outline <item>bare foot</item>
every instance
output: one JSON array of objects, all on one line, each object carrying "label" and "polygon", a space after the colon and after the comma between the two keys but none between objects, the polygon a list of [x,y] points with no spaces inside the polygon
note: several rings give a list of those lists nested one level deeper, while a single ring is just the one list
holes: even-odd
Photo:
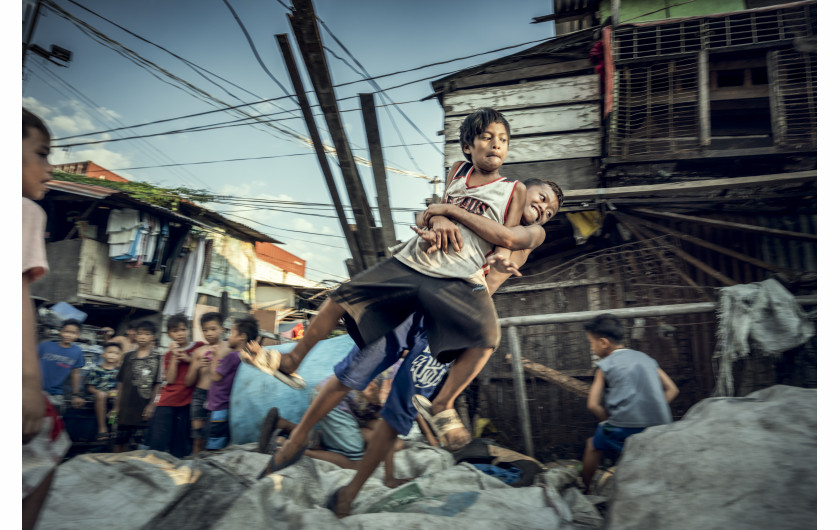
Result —
[{"label": "bare foot", "polygon": [[413,479],[404,479],[388,478],[383,482],[387,487],[392,489],[397,488],[406,483],[411,481]]},{"label": "bare foot", "polygon": [[330,499],[327,506],[335,514],[337,518],[343,518],[350,515],[352,508],[352,499],[348,499],[345,490],[345,486],[337,490]]}]

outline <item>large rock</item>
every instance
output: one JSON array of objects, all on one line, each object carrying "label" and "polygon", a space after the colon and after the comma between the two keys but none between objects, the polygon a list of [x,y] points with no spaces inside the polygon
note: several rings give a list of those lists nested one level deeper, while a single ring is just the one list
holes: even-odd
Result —
[{"label": "large rock", "polygon": [[817,528],[817,390],[777,385],[740,398],[708,398],[693,406],[681,420],[670,425],[654,427],[628,439],[615,474],[615,494],[611,500],[606,527],[610,529],[636,528],[649,530],[660,529],[799,529]]}]

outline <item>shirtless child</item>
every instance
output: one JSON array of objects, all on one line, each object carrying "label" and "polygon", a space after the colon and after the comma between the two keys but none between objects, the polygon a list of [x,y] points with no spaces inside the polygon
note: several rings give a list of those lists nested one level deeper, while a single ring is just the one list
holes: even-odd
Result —
[{"label": "shirtless child", "polygon": [[205,448],[206,440],[204,432],[204,427],[210,412],[205,408],[207,393],[211,383],[210,365],[213,359],[222,359],[228,352],[227,342],[223,340],[224,331],[222,314],[217,312],[210,312],[203,314],[200,320],[202,332],[207,344],[193,352],[191,363],[185,379],[185,385],[195,385],[190,409],[193,444],[192,455],[196,454]]}]

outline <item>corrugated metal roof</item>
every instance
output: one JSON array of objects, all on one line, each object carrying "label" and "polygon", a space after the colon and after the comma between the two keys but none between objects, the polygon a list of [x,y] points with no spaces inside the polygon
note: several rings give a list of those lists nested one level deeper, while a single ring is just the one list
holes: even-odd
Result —
[{"label": "corrugated metal roof", "polygon": [[47,187],[53,190],[96,199],[103,199],[107,198],[129,204],[139,210],[145,211],[208,229],[219,229],[204,221],[198,221],[197,217],[203,216],[213,223],[218,223],[250,240],[282,244],[280,241],[240,223],[228,219],[214,211],[187,201],[182,201],[181,207],[189,215],[184,215],[180,213],[136,199],[124,192],[111,188],[100,186],[60,180],[53,180],[47,183]]}]

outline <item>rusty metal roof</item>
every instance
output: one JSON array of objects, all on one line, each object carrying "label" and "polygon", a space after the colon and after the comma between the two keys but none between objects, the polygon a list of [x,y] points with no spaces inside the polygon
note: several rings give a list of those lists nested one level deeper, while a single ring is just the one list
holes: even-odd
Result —
[{"label": "rusty metal roof", "polygon": [[[219,229],[212,224],[222,225],[229,231],[236,232],[248,239],[265,242],[276,243],[282,243],[271,237],[242,224],[225,218],[220,214],[211,210],[183,201],[181,206],[187,206],[190,215],[184,215],[175,211],[139,200],[122,191],[107,187],[60,180],[52,180],[45,185],[51,190],[67,193],[99,200],[106,199],[169,219],[208,229]],[[211,224],[206,221],[196,219],[200,216],[206,218]]]}]

